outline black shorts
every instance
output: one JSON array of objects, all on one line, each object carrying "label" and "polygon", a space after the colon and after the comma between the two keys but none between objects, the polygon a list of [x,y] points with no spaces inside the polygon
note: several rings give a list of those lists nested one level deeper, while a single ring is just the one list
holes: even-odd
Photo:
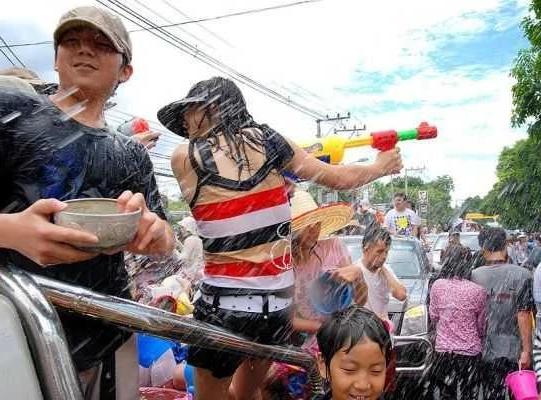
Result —
[{"label": "black shorts", "polygon": [[[195,303],[195,308],[193,315],[195,319],[202,321],[240,335],[258,343],[270,345],[284,345],[289,344],[289,340],[292,330],[292,306],[279,311],[269,313],[266,319],[262,313],[241,312],[222,309],[218,308],[213,311],[213,307],[200,298]],[[220,379],[232,376],[236,370],[244,360],[246,356],[236,354],[232,351],[218,351],[189,345],[187,363],[195,367],[210,370],[213,376]]]}]

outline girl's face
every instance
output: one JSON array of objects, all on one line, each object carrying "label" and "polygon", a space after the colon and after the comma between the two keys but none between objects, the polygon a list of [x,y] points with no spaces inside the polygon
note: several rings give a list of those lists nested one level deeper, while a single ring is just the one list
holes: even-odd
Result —
[{"label": "girl's face", "polygon": [[330,365],[330,380],[333,400],[377,400],[383,392],[385,387],[386,367],[386,362],[385,357],[379,345],[367,338],[357,344],[347,353],[347,347],[342,348],[332,357]]},{"label": "girl's face", "polygon": [[[205,136],[214,125],[213,121],[211,119],[206,112],[206,110],[199,102],[194,104],[190,105],[184,113],[184,119],[183,123],[185,128],[187,131],[190,138],[193,138]],[[214,109],[211,105],[210,109],[211,115]]]}]

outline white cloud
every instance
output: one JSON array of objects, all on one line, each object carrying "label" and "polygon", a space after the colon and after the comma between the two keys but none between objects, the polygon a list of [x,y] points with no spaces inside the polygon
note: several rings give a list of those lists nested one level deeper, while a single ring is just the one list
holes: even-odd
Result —
[{"label": "white cloud", "polygon": [[[485,31],[491,22],[484,17],[508,2],[501,0],[414,1],[406,2],[385,1],[328,0],[312,4],[182,27],[200,40],[200,48],[251,77],[284,93],[286,88],[313,91],[318,97],[307,94],[295,100],[326,112],[342,111],[357,108],[369,110],[376,104],[386,100],[407,102],[414,98],[419,101],[418,107],[407,111],[364,112],[359,116],[371,129],[410,128],[425,118],[440,127],[440,138],[428,143],[404,144],[403,152],[407,164],[426,164],[430,176],[449,174],[454,177],[457,189],[455,199],[486,192],[493,183],[497,155],[503,146],[512,144],[521,135],[509,127],[511,82],[506,69],[492,71],[479,79],[472,79],[466,67],[448,74],[435,69],[429,56],[432,51],[444,51],[442,45],[448,38],[468,38]],[[119,109],[152,118],[159,107],[184,95],[193,83],[219,73],[209,67],[145,32],[133,33],[135,73],[132,80],[121,88],[116,100]],[[294,138],[306,138],[315,135],[316,124],[312,119],[249,89],[243,88],[250,110],[257,120],[268,123],[284,134]],[[1,19],[34,24],[51,34],[60,15],[69,8],[82,3],[67,1],[44,2],[28,0],[3,4]],[[286,3],[282,1],[253,2],[248,0],[180,2],[168,1],[194,18],[218,15],[234,11]],[[410,78],[396,80],[381,93],[348,94],[338,90],[355,83],[356,71],[370,83],[373,74],[395,74],[403,68],[422,71]],[[503,30],[518,23],[530,2],[523,0],[518,3],[519,14],[505,14],[496,21],[497,29]],[[151,2],[153,11],[172,21],[181,21],[185,18],[161,1]],[[165,22],[132,1],[124,2],[159,22]],[[171,30],[187,41],[196,43],[195,39],[178,30]],[[44,40],[49,38],[28,38],[21,33],[20,41]],[[479,155],[479,159],[464,159],[464,155]],[[352,152],[348,157],[354,159],[358,153]]]}]

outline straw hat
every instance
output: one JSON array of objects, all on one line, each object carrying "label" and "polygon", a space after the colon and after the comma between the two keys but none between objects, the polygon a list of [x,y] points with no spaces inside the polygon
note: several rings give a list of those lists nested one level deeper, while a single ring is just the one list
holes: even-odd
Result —
[{"label": "straw hat", "polygon": [[300,190],[296,190],[291,200],[292,222],[292,232],[299,231],[309,226],[321,222],[321,229],[320,238],[325,237],[346,226],[351,221],[353,214],[353,208],[347,203],[332,203],[319,207],[313,198],[308,192]]}]

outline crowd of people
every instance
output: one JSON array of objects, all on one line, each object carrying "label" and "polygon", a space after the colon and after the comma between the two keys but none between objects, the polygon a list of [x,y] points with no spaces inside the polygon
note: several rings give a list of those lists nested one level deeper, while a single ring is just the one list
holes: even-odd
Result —
[{"label": "crowd of people", "polygon": [[[54,33],[55,65],[59,82],[52,94],[41,94],[26,80],[2,79],[0,140],[2,193],[0,231],[1,260],[4,264],[110,295],[131,298],[133,291],[125,265],[125,254],[133,255],[136,266],[133,276],[139,275],[136,264],[174,255],[176,236],[166,217],[148,153],[142,144],[110,130],[103,114],[108,100],[133,74],[131,39],[121,19],[97,7],[80,7],[63,14]],[[172,156],[172,168],[195,221],[203,250],[203,271],[194,302],[193,318],[267,344],[288,344],[294,324],[295,275],[292,264],[290,203],[283,172],[288,170],[300,178],[336,189],[355,188],[386,175],[399,172],[402,164],[398,149],[380,153],[372,166],[335,166],[319,161],[267,125],[257,123],[249,113],[239,88],[230,80],[217,77],[194,84],[187,97],[165,106],[158,113],[158,119],[171,131],[189,140],[188,144],[179,146]],[[111,398],[138,399],[138,372],[134,335],[97,321],[59,312],[85,399]],[[97,236],[72,228],[60,227],[51,222],[51,215],[66,208],[65,200],[92,197],[117,199],[120,212],[142,210],[136,236],[127,246],[105,255],[82,250],[80,246],[96,244]],[[197,399],[252,398],[261,386],[271,362],[252,359],[190,345],[186,361],[195,368],[195,388]],[[384,325],[377,320],[373,332],[367,328],[348,333],[350,325],[330,325],[321,335],[330,335],[337,329],[343,332],[335,348],[324,353],[330,376],[335,372],[334,359],[344,357],[344,346],[365,347],[365,336],[384,357],[390,344]],[[341,398],[357,386],[356,380],[336,380],[343,383],[328,397]],[[352,312],[351,320],[364,325],[364,320],[377,318],[369,314]],[[357,397],[376,398],[380,388],[368,385],[369,395],[354,391]],[[182,264],[194,259],[192,250],[189,255],[175,254]],[[345,362],[356,363],[359,357],[350,351]]]},{"label": "crowd of people", "polygon": [[[172,153],[171,167],[192,214],[174,227],[169,223],[147,150],[155,145],[160,136],[150,131],[134,135],[111,130],[103,114],[109,98],[132,76],[132,43],[122,20],[97,7],[80,7],[63,14],[53,36],[59,84],[46,85],[33,75],[3,76],[0,80],[0,181],[5,189],[0,202],[0,261],[8,268],[19,268],[109,295],[132,299],[181,313],[262,344],[279,345],[294,343],[320,360],[320,373],[327,383],[325,399],[379,399],[392,385],[394,362],[391,337],[394,329],[387,310],[391,297],[404,302],[409,293],[386,262],[393,235],[422,238],[421,221],[404,193],[395,193],[392,209],[384,216],[362,201],[355,215],[352,206],[341,204],[318,205],[308,193],[292,186],[284,174],[336,189],[353,189],[403,169],[399,148],[379,153],[372,165],[331,165],[315,158],[267,125],[253,120],[241,92],[232,80],[216,77],[194,84],[185,97],[162,107],[156,116],[168,130],[188,140]],[[541,279],[532,284],[539,242],[531,244],[523,234],[510,242],[504,229],[492,228],[479,233],[482,261],[458,243],[451,243],[442,260],[443,268],[431,286],[429,312],[435,328],[436,359],[430,376],[440,399],[473,398],[482,390],[486,399],[505,398],[504,378],[508,372],[531,367],[533,354],[541,355],[541,332],[532,348],[532,318],[536,303],[541,303]],[[59,311],[85,399],[139,399],[140,371],[135,336],[112,326]],[[194,369],[196,399],[223,399],[302,398],[305,394],[291,391],[291,377],[303,378],[294,367],[209,349],[197,344],[188,346],[182,366]],[[94,197],[118,199],[119,212],[142,210],[136,236],[128,245],[102,255],[80,249],[82,245],[93,245],[99,239],[93,234],[52,224],[51,215],[66,208],[65,200]],[[351,290],[351,299],[334,314],[314,305],[313,285],[323,276]],[[342,242],[331,234],[344,229],[362,232],[362,257],[354,263]],[[169,381],[161,384],[187,389],[188,385],[174,365]],[[149,374],[144,384],[153,384]]]}]

